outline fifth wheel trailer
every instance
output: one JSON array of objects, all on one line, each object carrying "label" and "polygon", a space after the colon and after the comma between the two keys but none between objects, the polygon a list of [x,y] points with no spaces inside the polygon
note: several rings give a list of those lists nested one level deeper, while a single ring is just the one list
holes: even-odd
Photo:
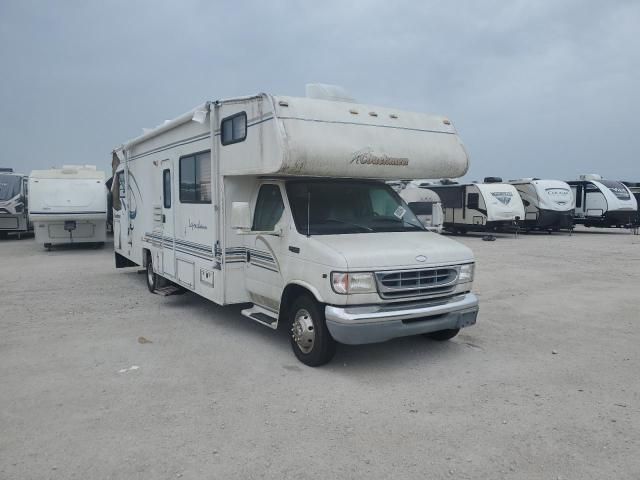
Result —
[{"label": "fifth wheel trailer", "polygon": [[33,170],[29,178],[29,188],[31,200],[30,219],[34,225],[36,241],[48,249],[55,245],[70,243],[90,243],[98,245],[104,244],[106,237],[107,201],[107,191],[105,187],[105,172],[97,171],[94,165],[66,165],[61,168],[55,168],[47,170]]},{"label": "fifth wheel trailer", "polygon": [[13,169],[3,167],[0,171],[0,238],[4,238],[10,233],[17,233],[19,236],[31,229],[31,224],[28,217],[28,176],[12,172]]},{"label": "fifth wheel trailer", "polygon": [[443,225],[445,230],[460,233],[471,231],[485,232],[509,230],[517,226],[524,217],[524,206],[520,196],[514,186],[505,183],[490,181],[489,177],[485,183],[458,184],[454,183],[432,184],[428,185],[428,189],[437,193],[442,201],[444,213],[444,220]]},{"label": "fifth wheel trailer", "polygon": [[169,281],[221,305],[250,303],[242,314],[269,328],[286,327],[295,356],[306,365],[316,366],[330,361],[337,343],[356,344],[379,342],[401,336],[421,334],[445,341],[476,321],[478,301],[472,290],[474,256],[466,246],[426,230],[408,207],[384,180],[464,175],[468,167],[468,156],[451,122],[445,117],[341,101],[260,94],[252,96],[208,102],[114,149],[114,154],[119,160],[114,181],[114,238],[116,267],[145,266],[148,289],[153,292]]},{"label": "fifth wheel trailer", "polygon": [[571,186],[575,199],[575,215],[574,222],[589,227],[628,227],[632,225],[637,216],[638,206],[636,199],[626,185],[619,181],[607,180],[596,174],[580,175],[579,180],[566,182]]},{"label": "fifth wheel trailer", "polygon": [[521,223],[522,227],[526,230],[557,231],[561,229],[572,229],[575,205],[571,187],[565,182],[557,180],[548,180],[533,178],[526,179],[512,180],[508,182],[517,189],[525,208],[525,215]]}]

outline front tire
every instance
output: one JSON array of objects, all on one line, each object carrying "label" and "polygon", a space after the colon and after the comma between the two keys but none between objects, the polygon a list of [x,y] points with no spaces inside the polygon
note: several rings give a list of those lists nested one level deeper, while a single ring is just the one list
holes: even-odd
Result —
[{"label": "front tire", "polygon": [[428,338],[437,341],[446,341],[451,339],[455,337],[459,333],[460,329],[449,329],[423,334]]},{"label": "front tire", "polygon": [[335,353],[335,341],[331,336],[327,328],[323,310],[318,303],[310,296],[305,294],[296,299],[289,310],[290,338],[292,348],[297,358],[306,365],[314,367],[328,363],[333,357]]}]

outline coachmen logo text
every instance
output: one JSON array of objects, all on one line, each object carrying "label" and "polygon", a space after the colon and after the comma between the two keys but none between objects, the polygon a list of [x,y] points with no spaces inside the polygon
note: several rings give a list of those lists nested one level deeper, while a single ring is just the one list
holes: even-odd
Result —
[{"label": "coachmen logo text", "polygon": [[408,166],[409,162],[409,158],[403,158],[391,157],[385,154],[379,155],[374,154],[370,148],[367,148],[354,153],[350,162],[363,165],[379,165],[402,166]]},{"label": "coachmen logo text", "polygon": [[509,204],[511,200],[513,195],[512,192],[491,192],[492,195],[498,200],[505,205]]}]

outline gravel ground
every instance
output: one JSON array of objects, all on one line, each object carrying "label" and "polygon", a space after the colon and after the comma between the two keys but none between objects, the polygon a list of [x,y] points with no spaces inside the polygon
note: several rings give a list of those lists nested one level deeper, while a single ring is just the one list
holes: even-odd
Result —
[{"label": "gravel ground", "polygon": [[472,236],[458,238],[474,250],[477,258],[476,290],[481,300],[480,321],[450,342],[438,343],[414,336],[376,345],[340,348],[332,364],[314,370],[297,362],[283,333],[275,333],[239,315],[239,307],[219,307],[192,294],[164,297],[147,293],[144,277],[134,270],[115,270],[110,244],[103,250],[76,248],[46,252],[31,239],[0,241],[0,479],[192,479],[315,478],[604,479],[640,479],[640,238],[623,231],[592,231],[573,234],[501,236],[494,243]]}]

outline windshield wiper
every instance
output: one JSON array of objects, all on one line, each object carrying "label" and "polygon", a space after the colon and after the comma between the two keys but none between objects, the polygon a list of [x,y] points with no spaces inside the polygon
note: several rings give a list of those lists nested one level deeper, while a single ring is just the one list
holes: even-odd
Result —
[{"label": "windshield wiper", "polygon": [[369,232],[375,231],[371,228],[360,224],[354,223],[332,218],[328,219],[325,220],[328,222],[334,222],[343,224],[357,227],[365,230]]}]

